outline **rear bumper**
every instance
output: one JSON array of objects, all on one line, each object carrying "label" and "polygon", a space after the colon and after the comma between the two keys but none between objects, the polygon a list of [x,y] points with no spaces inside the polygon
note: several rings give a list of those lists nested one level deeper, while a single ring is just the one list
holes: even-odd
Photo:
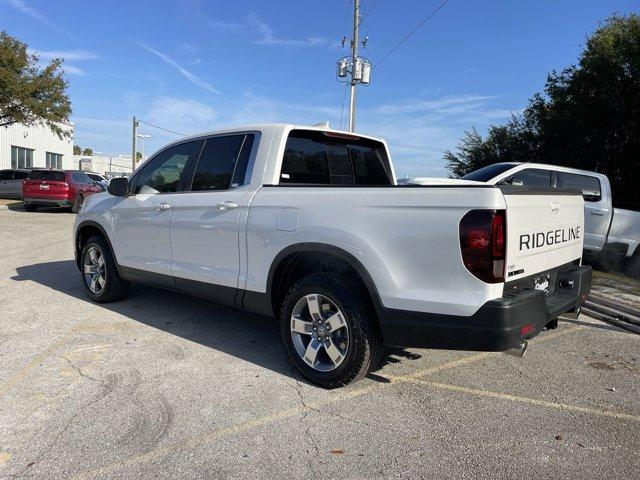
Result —
[{"label": "rear bumper", "polygon": [[566,312],[577,311],[581,306],[590,290],[592,272],[590,266],[572,266],[558,272],[557,286],[553,295],[547,296],[541,291],[530,289],[521,290],[487,302],[473,315],[468,317],[386,309],[378,313],[385,343],[392,346],[485,351],[504,351],[514,347],[523,341],[537,336],[547,324]]},{"label": "rear bumper", "polygon": [[68,207],[72,205],[70,201],[66,198],[48,198],[28,197],[24,197],[22,201],[26,204],[43,205],[51,206]]}]

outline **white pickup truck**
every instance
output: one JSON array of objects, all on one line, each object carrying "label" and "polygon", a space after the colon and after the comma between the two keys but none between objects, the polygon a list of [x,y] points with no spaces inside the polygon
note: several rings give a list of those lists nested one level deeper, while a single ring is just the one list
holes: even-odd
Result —
[{"label": "white pickup truck", "polygon": [[307,379],[325,387],[342,386],[367,374],[379,361],[384,345],[494,351],[524,352],[527,342],[567,312],[578,312],[590,288],[591,267],[581,265],[584,231],[583,199],[579,192],[494,186],[475,182],[451,181],[419,186],[397,186],[385,141],[367,136],[320,128],[269,123],[196,135],[167,145],[139,167],[130,179],[113,178],[107,192],[88,197],[75,223],[74,250],[86,293],[97,303],[122,299],[130,282],[141,282],[200,296],[229,306],[278,318],[282,339],[293,363]]}]

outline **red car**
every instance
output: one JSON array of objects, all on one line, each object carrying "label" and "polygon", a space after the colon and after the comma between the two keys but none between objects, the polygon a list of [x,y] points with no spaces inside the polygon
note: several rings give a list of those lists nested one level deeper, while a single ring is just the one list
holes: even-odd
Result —
[{"label": "red car", "polygon": [[25,211],[35,211],[38,206],[48,206],[70,208],[74,213],[78,212],[87,196],[103,191],[103,189],[87,176],[84,172],[76,170],[32,170],[23,183],[22,190]]}]

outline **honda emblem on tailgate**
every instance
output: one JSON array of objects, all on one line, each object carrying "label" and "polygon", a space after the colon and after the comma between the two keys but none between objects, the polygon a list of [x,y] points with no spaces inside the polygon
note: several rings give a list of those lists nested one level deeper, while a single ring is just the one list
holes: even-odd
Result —
[{"label": "honda emblem on tailgate", "polygon": [[560,214],[560,202],[558,201],[552,201],[550,205],[551,205],[551,216],[554,217],[558,217]]}]

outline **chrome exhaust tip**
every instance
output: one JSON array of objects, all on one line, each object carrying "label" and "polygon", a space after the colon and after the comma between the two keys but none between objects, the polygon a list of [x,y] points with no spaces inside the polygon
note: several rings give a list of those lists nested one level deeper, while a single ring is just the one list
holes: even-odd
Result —
[{"label": "chrome exhaust tip", "polygon": [[515,347],[504,351],[505,354],[519,358],[522,358],[525,354],[528,348],[528,343],[529,342],[525,341],[520,343]]}]

